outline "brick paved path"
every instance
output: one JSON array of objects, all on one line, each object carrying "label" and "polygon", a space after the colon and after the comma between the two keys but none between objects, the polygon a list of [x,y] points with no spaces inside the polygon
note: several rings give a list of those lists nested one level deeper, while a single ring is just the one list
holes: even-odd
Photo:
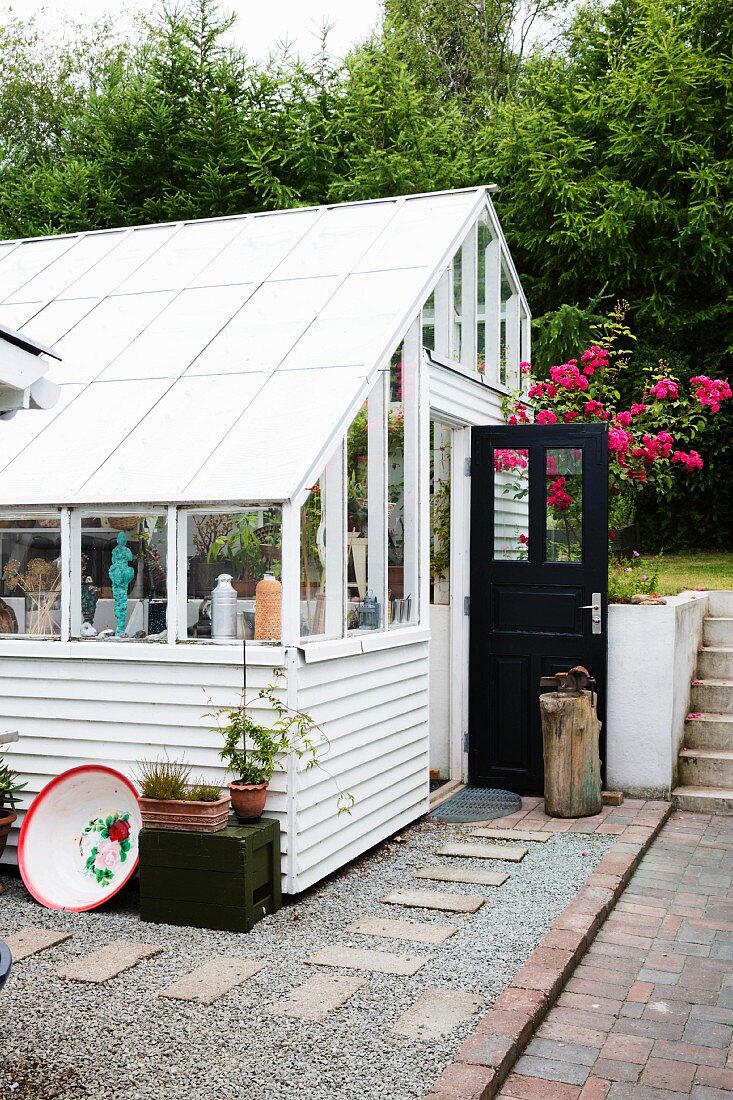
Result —
[{"label": "brick paved path", "polygon": [[516,1100],[649,1100],[724,1100],[733,1094],[733,817],[677,813],[670,819],[642,861],[631,882],[498,1095]]}]

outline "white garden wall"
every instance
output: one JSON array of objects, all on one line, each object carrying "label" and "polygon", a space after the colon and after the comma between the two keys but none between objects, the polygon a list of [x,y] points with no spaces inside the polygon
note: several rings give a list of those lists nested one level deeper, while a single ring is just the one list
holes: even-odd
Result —
[{"label": "white garden wall", "polygon": [[684,722],[689,706],[690,682],[694,677],[708,601],[707,595],[687,592],[667,599],[666,605],[654,606],[609,605],[608,692],[606,726],[607,788],[624,790],[629,795],[669,798],[676,781],[677,759],[684,735]]}]

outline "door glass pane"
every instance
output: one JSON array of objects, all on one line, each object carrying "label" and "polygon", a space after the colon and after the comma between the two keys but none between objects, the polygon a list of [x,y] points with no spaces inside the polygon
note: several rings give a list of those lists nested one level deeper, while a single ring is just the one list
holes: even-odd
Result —
[{"label": "door glass pane", "polygon": [[497,449],[493,453],[494,477],[494,559],[508,561],[527,560],[529,548],[529,450]]},{"label": "door glass pane", "polygon": [[571,448],[558,448],[546,450],[545,470],[547,494],[546,501],[546,561],[551,562],[581,563],[582,559],[582,450]]}]

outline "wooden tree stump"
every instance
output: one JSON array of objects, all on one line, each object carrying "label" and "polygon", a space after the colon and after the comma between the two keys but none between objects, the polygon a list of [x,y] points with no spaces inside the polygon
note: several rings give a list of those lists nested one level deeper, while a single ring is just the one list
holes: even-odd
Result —
[{"label": "wooden tree stump", "polygon": [[599,742],[600,723],[597,717],[592,692],[585,691],[574,695],[548,693],[540,696],[540,703],[543,737],[545,788],[545,812],[551,816],[562,818],[572,818],[593,815],[600,812],[602,804],[601,793]]}]

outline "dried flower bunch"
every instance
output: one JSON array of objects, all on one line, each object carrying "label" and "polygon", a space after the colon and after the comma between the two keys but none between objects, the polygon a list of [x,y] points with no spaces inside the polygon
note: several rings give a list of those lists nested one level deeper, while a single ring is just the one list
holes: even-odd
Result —
[{"label": "dried flower bunch", "polygon": [[25,573],[20,573],[20,563],[16,560],[9,561],[3,570],[8,590],[12,592],[19,587],[31,601],[36,613],[27,632],[38,635],[51,635],[55,633],[53,610],[61,589],[61,576],[57,562],[48,562],[41,558],[32,558],[27,564]]},{"label": "dried flower bunch", "polygon": [[3,570],[8,591],[13,591],[18,587],[28,595],[34,595],[40,592],[48,591],[59,592],[61,585],[61,578],[59,570],[55,562],[48,562],[41,558],[33,558],[27,564],[25,573],[20,573],[20,563],[16,560],[9,561]]}]

